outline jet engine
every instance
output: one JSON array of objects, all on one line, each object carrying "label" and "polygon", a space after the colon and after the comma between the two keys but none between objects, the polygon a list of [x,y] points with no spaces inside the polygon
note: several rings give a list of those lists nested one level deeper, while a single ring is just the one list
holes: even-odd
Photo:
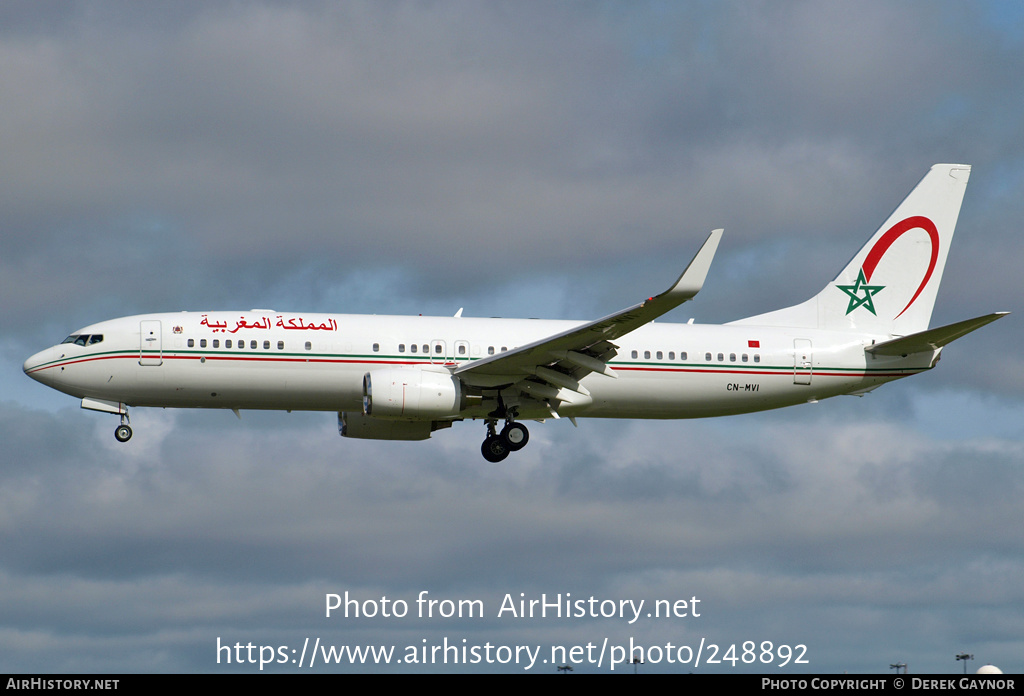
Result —
[{"label": "jet engine", "polygon": [[361,413],[338,412],[338,423],[340,435],[347,438],[385,440],[403,440],[407,441],[428,439],[433,431],[452,426],[452,421],[406,420],[379,419],[367,416]]},{"label": "jet engine", "polygon": [[376,370],[366,373],[363,378],[363,414],[377,418],[400,418],[425,419],[457,416],[464,406],[461,382],[447,372],[441,373],[417,369],[397,368]]}]

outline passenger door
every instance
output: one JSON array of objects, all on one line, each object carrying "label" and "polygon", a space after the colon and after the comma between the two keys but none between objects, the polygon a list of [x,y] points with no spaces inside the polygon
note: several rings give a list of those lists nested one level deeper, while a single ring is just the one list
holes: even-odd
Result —
[{"label": "passenger door", "polygon": [[813,371],[813,361],[812,342],[808,339],[794,339],[794,384],[806,385],[810,385]]},{"label": "passenger door", "polygon": [[158,366],[162,364],[162,337],[161,322],[158,320],[142,320],[140,323],[140,355],[139,364],[145,366]]}]

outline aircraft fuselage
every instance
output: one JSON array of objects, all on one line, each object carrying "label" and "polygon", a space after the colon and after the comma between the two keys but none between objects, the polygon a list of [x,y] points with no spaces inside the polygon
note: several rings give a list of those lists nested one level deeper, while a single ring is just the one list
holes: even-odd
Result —
[{"label": "aircraft fuselage", "polygon": [[[462,364],[567,330],[583,322],[545,320],[304,314],[251,311],[138,315],[85,326],[71,336],[103,337],[85,346],[67,341],[28,358],[23,369],[34,379],[75,397],[135,406],[330,411],[362,411],[364,374],[381,367],[418,368],[448,373]],[[931,368],[935,355],[917,353],[904,359],[865,354],[872,337],[843,332],[771,327],[651,323],[620,339],[616,357],[607,362],[619,379],[592,373],[580,381],[590,396],[562,405],[561,416],[676,419],[727,415],[776,408],[874,388],[880,384]],[[458,413],[459,418],[485,417],[489,407],[470,403]],[[551,413],[520,413],[523,418],[545,418]]]}]

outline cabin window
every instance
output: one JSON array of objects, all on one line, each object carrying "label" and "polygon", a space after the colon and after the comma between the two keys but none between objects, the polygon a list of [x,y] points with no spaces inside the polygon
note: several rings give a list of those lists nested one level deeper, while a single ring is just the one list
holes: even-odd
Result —
[{"label": "cabin window", "polygon": [[680,353],[680,360],[682,361],[686,361],[687,359],[687,352],[683,351],[681,352]]},{"label": "cabin window", "polygon": [[415,344],[411,344],[410,347],[410,352],[414,354],[418,352],[418,346]]},{"label": "cabin window", "polygon": [[310,341],[306,341],[304,346],[307,351],[311,350],[312,346]]},{"label": "cabin window", "polygon": [[731,352],[729,358],[730,362],[736,362],[736,354]]},{"label": "cabin window", "polygon": [[673,351],[669,351],[668,354],[668,358],[670,361],[675,360],[675,354]]},{"label": "cabin window", "polygon": [[219,339],[214,339],[212,342],[212,347],[214,348],[218,348],[220,347],[220,343]]},{"label": "cabin window", "polygon": [[427,344],[423,344],[422,347],[422,353],[427,354],[429,354],[429,347]]},{"label": "cabin window", "polygon": [[709,352],[705,354],[705,360],[709,362],[712,360],[712,354]]},{"label": "cabin window", "polygon": [[631,352],[631,356],[633,359],[637,359],[638,357],[638,351],[634,350]]},{"label": "cabin window", "polygon": [[742,354],[742,356],[741,358],[743,363],[747,363],[748,361],[748,354]]},{"label": "cabin window", "polygon": [[758,354],[754,354],[754,361],[755,363],[759,363],[760,361],[760,355]]},{"label": "cabin window", "polygon": [[257,340],[251,340],[250,343],[250,349],[254,350],[258,348],[258,344]]},{"label": "cabin window", "polygon": [[437,344],[434,346],[434,350],[435,354],[441,354],[442,352],[442,348],[441,344]]},{"label": "cabin window", "polygon": [[500,349],[501,352],[505,352],[507,351],[507,347],[503,346]]},{"label": "cabin window", "polygon": [[200,339],[200,347],[202,348],[206,348],[207,346],[207,339],[203,338],[205,339]]},{"label": "cabin window", "polygon": [[194,339],[190,338],[187,341],[187,346],[191,348],[192,347],[194,347],[195,343],[194,344]]},{"label": "cabin window", "polygon": [[459,355],[465,355],[466,353],[466,347],[463,343],[458,346],[458,351]]},{"label": "cabin window", "polygon": [[379,343],[374,343],[372,346],[373,353],[374,352],[379,352]]},{"label": "cabin window", "polygon": [[722,362],[724,361],[724,357],[723,353],[719,353],[718,352],[717,357],[718,362]]},{"label": "cabin window", "polygon": [[279,350],[284,350],[284,341],[278,341],[277,348]]},{"label": "cabin window", "polygon": [[[489,346],[488,349],[488,355],[493,355],[495,354],[495,350],[493,346]],[[636,357],[636,354],[634,350],[634,357]]]},{"label": "cabin window", "polygon": [[263,345],[263,349],[265,350],[269,350],[271,345],[270,341],[268,340],[264,340]]},{"label": "cabin window", "polygon": [[649,350],[648,351],[644,351],[644,358],[645,360],[649,360],[651,358],[651,354]]},{"label": "cabin window", "polygon": [[657,351],[656,354],[656,359],[660,360],[663,358],[663,354],[662,351]]},{"label": "cabin window", "polygon": [[404,353],[405,351],[405,344],[399,344],[398,348],[398,352],[400,353]]},{"label": "cabin window", "polygon": [[225,348],[229,348],[228,349],[232,348],[233,342],[232,344],[232,339],[226,339],[225,342]]}]

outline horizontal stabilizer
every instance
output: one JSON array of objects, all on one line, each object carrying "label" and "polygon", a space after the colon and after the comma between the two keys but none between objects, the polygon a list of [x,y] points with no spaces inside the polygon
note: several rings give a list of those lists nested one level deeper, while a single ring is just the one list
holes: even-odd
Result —
[{"label": "horizontal stabilizer", "polygon": [[1010,312],[998,312],[898,338],[868,347],[866,351],[877,355],[898,356],[922,352],[934,351],[959,338],[1006,315]]}]

